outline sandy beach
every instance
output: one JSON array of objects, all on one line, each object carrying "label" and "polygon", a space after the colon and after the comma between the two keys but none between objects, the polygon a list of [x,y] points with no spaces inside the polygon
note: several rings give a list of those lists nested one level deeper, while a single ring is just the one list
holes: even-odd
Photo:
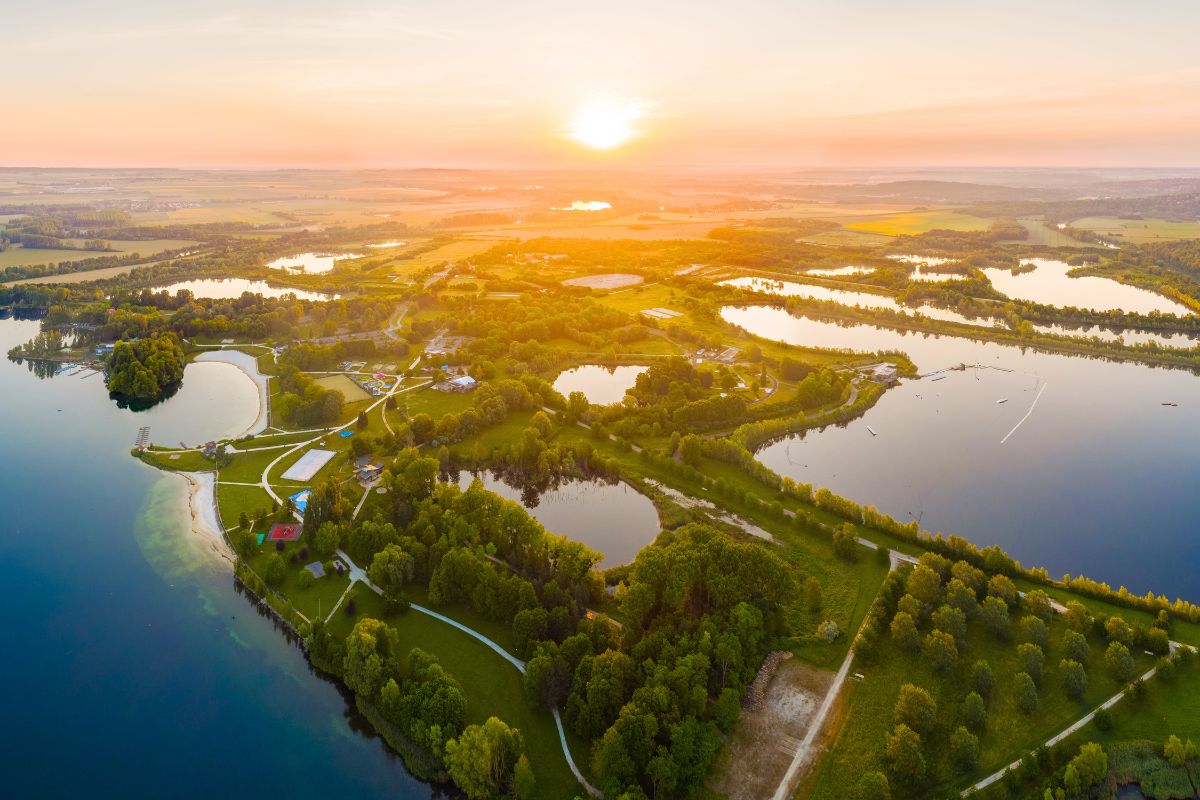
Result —
[{"label": "sandy beach", "polygon": [[256,358],[242,351],[222,349],[206,351],[196,357],[195,362],[217,362],[230,364],[241,370],[256,383],[259,391],[259,403],[258,414],[253,424],[239,435],[259,434],[269,425],[269,377],[258,371]]},{"label": "sandy beach", "polygon": [[232,566],[235,560],[235,556],[226,542],[216,509],[215,496],[215,474],[210,472],[174,472],[188,482],[189,507],[192,531],[200,535],[217,557]]}]

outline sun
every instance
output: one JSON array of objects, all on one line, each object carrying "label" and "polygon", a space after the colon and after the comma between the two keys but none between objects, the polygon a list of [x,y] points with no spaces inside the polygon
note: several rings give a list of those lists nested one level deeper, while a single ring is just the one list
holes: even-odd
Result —
[{"label": "sun", "polygon": [[645,105],[634,100],[621,103],[609,101],[595,101],[581,108],[566,128],[568,136],[588,148],[599,150],[611,150],[627,143],[637,137],[638,133],[636,123],[646,116]]}]

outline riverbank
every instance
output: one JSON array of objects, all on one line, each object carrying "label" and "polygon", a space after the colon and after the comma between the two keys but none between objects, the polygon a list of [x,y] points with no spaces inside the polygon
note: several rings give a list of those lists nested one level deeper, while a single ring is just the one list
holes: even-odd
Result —
[{"label": "riverbank", "polygon": [[188,506],[191,522],[191,530],[199,535],[216,557],[225,562],[232,568],[236,558],[227,542],[217,513],[215,492],[216,482],[215,472],[175,472],[171,473],[181,477],[188,483]]},{"label": "riverbank", "polygon": [[250,427],[240,433],[239,436],[254,435],[262,432],[268,426],[270,413],[269,398],[269,376],[262,374],[258,369],[257,360],[254,356],[238,350],[221,349],[200,353],[194,360],[198,362],[213,362],[230,364],[245,373],[257,385],[259,396],[258,415]]}]

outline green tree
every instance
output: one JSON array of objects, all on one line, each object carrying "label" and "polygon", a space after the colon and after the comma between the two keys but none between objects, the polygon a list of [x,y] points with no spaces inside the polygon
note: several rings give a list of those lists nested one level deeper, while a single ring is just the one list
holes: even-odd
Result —
[{"label": "green tree", "polygon": [[1016,607],[1018,598],[1018,593],[1015,585],[1011,579],[1004,575],[995,575],[988,581],[987,590],[987,596],[999,598],[1010,608]]},{"label": "green tree", "polygon": [[[446,742],[445,764],[452,780],[471,800],[481,800],[498,797],[514,789],[516,781],[515,770],[524,753],[524,742],[520,733],[495,717],[491,717],[482,725],[471,725],[456,739]],[[522,784],[528,779],[523,777]]]},{"label": "green tree", "polygon": [[1038,708],[1038,694],[1036,686],[1031,676],[1025,672],[1019,672],[1014,679],[1014,693],[1018,707],[1024,714],[1032,714]]},{"label": "green tree", "polygon": [[948,672],[953,670],[957,663],[958,657],[958,651],[954,637],[942,630],[934,630],[927,635],[922,652],[934,671],[943,672]]},{"label": "green tree", "polygon": [[271,554],[264,569],[263,579],[271,586],[277,586],[282,583],[286,576],[286,565],[280,553],[276,552]]},{"label": "green tree", "polygon": [[894,721],[898,724],[910,728],[920,734],[927,734],[932,731],[936,721],[937,706],[934,700],[927,690],[910,683],[906,683],[901,687],[894,710]]},{"label": "green tree", "polygon": [[912,784],[921,781],[926,773],[926,762],[922,752],[922,743],[921,736],[902,722],[886,738],[886,754],[892,773],[902,781]]},{"label": "green tree", "polygon": [[1035,644],[1039,647],[1045,647],[1047,640],[1047,627],[1045,622],[1039,617],[1032,615],[1025,615],[1017,624],[1017,636],[1019,641]]},{"label": "green tree", "polygon": [[1111,641],[1105,653],[1105,661],[1114,677],[1123,682],[1128,680],[1132,677],[1134,669],[1134,660],[1127,646],[1119,641]]},{"label": "green tree", "polygon": [[941,577],[935,570],[923,564],[918,564],[907,577],[906,586],[907,593],[913,595],[926,607],[931,608],[939,604],[941,596]]},{"label": "green tree", "polygon": [[1080,699],[1086,691],[1088,682],[1086,670],[1079,662],[1069,659],[1062,659],[1059,668],[1063,675],[1064,685],[1067,696],[1073,699]]},{"label": "green tree", "polygon": [[392,603],[403,603],[403,589],[412,581],[415,571],[415,559],[396,544],[389,544],[376,554],[368,570],[368,575],[372,583],[381,589],[385,598]]},{"label": "green tree", "polygon": [[871,771],[862,776],[855,787],[854,800],[891,800],[892,795],[889,782],[884,774],[878,771]]},{"label": "green tree", "polygon": [[950,754],[953,761],[963,770],[968,772],[974,769],[978,761],[979,749],[979,738],[965,727],[959,726],[951,736],[950,741]]},{"label": "green tree", "polygon": [[957,643],[964,643],[967,636],[967,622],[966,615],[962,609],[948,605],[943,605],[932,614],[932,623],[934,628],[951,635]]},{"label": "green tree", "polygon": [[806,605],[809,611],[814,613],[820,611],[822,607],[822,588],[819,580],[814,577],[809,577],[805,583],[805,589]]},{"label": "green tree", "polygon": [[920,646],[920,641],[918,631],[912,616],[908,613],[903,611],[897,611],[890,625],[890,632],[893,639],[901,648],[911,652],[916,652]]},{"label": "green tree", "polygon": [[1090,648],[1086,636],[1073,630],[1067,630],[1063,636],[1063,649],[1065,658],[1076,661],[1086,667],[1090,659]]},{"label": "green tree", "polygon": [[995,685],[995,677],[989,663],[982,659],[975,662],[972,669],[971,684],[978,693],[985,699],[990,697]]},{"label": "green tree", "polygon": [[358,413],[356,421],[356,427],[360,430],[366,429],[368,427],[369,423],[365,410]]},{"label": "green tree", "polygon": [[1036,685],[1041,685],[1043,677],[1045,656],[1041,648],[1035,644],[1026,643],[1018,646],[1017,650],[1019,663],[1022,669],[1032,677]]},{"label": "green tree", "polygon": [[1001,598],[989,595],[981,605],[981,619],[986,628],[998,639],[1007,640],[1011,635],[1011,627],[1008,607]]},{"label": "green tree", "polygon": [[[1068,771],[1074,769],[1078,786],[1073,793],[1077,794],[1098,784],[1105,779],[1108,773],[1108,756],[1098,743],[1090,742],[1081,746],[1079,753],[1068,764]],[[1067,782],[1064,778],[1064,788]]]},{"label": "green tree", "polygon": [[961,720],[966,726],[975,731],[981,731],[986,727],[987,713],[984,700],[978,692],[972,690],[966,696],[961,707],[960,714]]}]

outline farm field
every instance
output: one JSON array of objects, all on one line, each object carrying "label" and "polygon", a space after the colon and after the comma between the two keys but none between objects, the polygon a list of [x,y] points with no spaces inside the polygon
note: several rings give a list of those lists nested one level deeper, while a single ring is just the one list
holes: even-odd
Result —
[{"label": "farm field", "polygon": [[847,222],[846,227],[853,230],[890,236],[918,234],[937,229],[964,231],[987,230],[993,221],[987,219],[952,211],[912,211]]},{"label": "farm field", "polygon": [[165,239],[138,241],[109,241],[114,250],[108,251],[38,249],[27,249],[20,247],[11,247],[0,252],[0,269],[11,266],[27,266],[80,261],[98,257],[123,255],[137,253],[144,257],[150,257],[162,252],[187,247],[197,243],[193,241]]},{"label": "farm field", "polygon": [[1123,240],[1135,243],[1169,240],[1200,238],[1200,220],[1188,222],[1157,219],[1122,219],[1114,217],[1088,217],[1071,222],[1073,227],[1089,230],[1103,236],[1118,237]]}]

